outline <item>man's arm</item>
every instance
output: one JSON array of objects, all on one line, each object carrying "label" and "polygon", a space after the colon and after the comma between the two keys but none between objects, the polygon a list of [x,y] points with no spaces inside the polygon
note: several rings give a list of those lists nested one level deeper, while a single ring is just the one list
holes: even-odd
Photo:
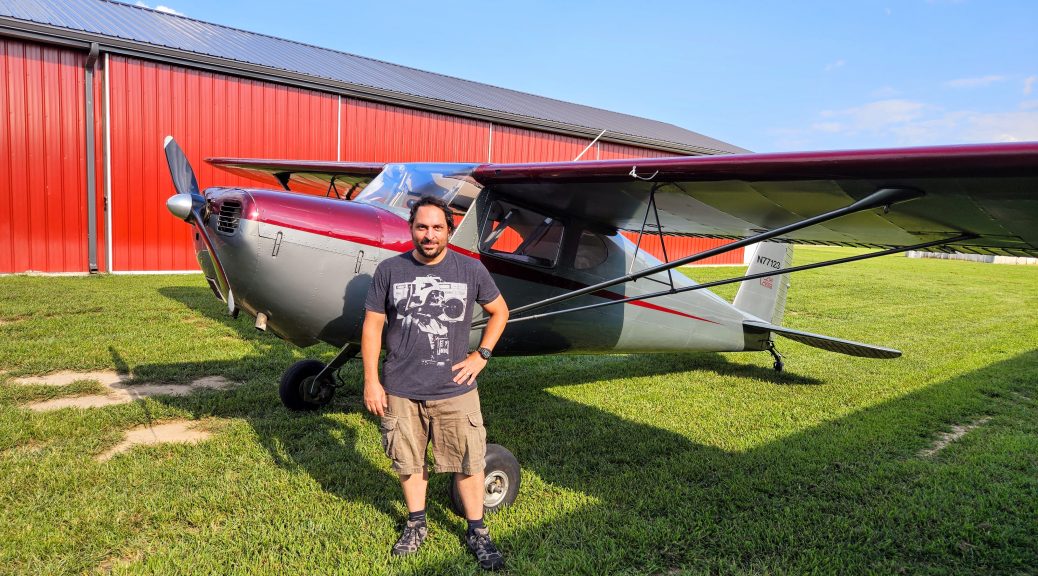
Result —
[{"label": "man's arm", "polygon": [[379,416],[383,416],[388,403],[384,389],[379,378],[378,362],[381,349],[382,335],[387,315],[367,310],[365,316],[362,331],[361,353],[364,371],[364,404],[368,411]]},{"label": "man's arm", "polygon": [[[489,318],[488,323],[484,329],[479,347],[493,349],[503,332],[509,317],[509,310],[503,297],[499,295],[496,299],[483,305],[483,309]],[[472,352],[461,362],[451,367],[456,373],[452,381],[460,385],[467,385],[472,383],[487,363],[477,352]]]}]

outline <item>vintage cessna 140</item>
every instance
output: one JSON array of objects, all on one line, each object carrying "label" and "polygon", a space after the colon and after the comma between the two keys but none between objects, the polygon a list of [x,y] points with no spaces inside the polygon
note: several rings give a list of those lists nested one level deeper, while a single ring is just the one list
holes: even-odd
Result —
[{"label": "vintage cessna 140", "polygon": [[[1038,257],[1038,143],[1006,144],[840,152],[761,154],[530,164],[386,164],[236,159],[208,159],[216,167],[271,183],[287,191],[213,187],[201,193],[186,157],[170,136],[164,148],[177,192],[166,204],[174,215],[194,225],[196,254],[209,285],[235,316],[241,309],[256,318],[256,326],[304,348],[321,341],[342,349],[329,364],[305,359],[288,368],[281,379],[280,398],[292,410],[314,409],[327,404],[339,384],[333,375],[359,351],[364,299],[374,268],[382,259],[412,248],[407,220],[409,203],[426,194],[448,201],[461,217],[449,248],[486,264],[511,308],[512,316],[495,355],[678,351],[768,351],[780,371],[783,365],[774,345],[775,334],[833,352],[875,358],[896,358],[900,351],[782,327],[781,323],[790,272],[918,249]],[[672,269],[710,256],[759,242],[746,276],[700,285]],[[664,263],[638,248],[643,235],[668,233],[734,239],[731,244]],[[790,266],[793,244],[849,245],[877,248],[872,253],[803,266]],[[488,451],[487,507],[508,504],[518,488],[518,465],[493,466],[497,450]],[[404,297],[423,303],[437,291],[444,320],[457,313],[446,286],[431,283]],[[733,303],[727,302],[705,288],[727,282],[743,282]],[[292,186],[327,189],[325,197],[290,192]],[[638,242],[629,241],[619,230],[639,232]],[[478,343],[478,316],[471,343]]]}]

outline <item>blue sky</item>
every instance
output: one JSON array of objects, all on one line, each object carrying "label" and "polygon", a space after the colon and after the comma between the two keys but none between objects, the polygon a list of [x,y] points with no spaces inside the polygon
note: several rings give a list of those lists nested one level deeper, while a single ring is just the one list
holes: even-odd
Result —
[{"label": "blue sky", "polygon": [[152,0],[143,4],[165,7],[194,18],[513,89],[664,121],[759,152],[884,147],[1038,139],[1038,1],[954,0],[751,2],[666,1],[528,2],[464,1],[421,2],[390,0],[375,2]]}]

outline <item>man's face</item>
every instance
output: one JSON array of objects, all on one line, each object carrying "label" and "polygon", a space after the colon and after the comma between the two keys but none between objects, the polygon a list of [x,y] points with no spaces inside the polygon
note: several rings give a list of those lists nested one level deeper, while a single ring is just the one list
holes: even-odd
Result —
[{"label": "man's face", "polygon": [[426,260],[436,259],[444,250],[447,246],[449,231],[444,211],[438,207],[426,205],[418,208],[411,229],[413,243],[419,254]]}]

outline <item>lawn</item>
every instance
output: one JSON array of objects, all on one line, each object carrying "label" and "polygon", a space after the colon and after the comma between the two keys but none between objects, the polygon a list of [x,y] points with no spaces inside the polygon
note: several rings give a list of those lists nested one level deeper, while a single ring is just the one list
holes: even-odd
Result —
[{"label": "lawn", "polygon": [[[480,384],[490,439],[511,448],[523,466],[523,486],[516,505],[487,518],[514,574],[918,574],[1035,573],[1038,555],[1038,268],[888,257],[794,275],[785,322],[790,327],[902,349],[900,360],[858,360],[779,339],[787,372],[775,374],[767,353],[568,356],[493,359]],[[0,277],[0,524],[0,574],[200,574],[468,574],[480,571],[459,540],[465,523],[449,511],[445,477],[435,477],[430,487],[430,538],[417,556],[399,560],[388,555],[404,513],[397,482],[381,452],[377,422],[361,410],[358,365],[343,371],[356,386],[341,391],[330,407],[317,413],[289,414],[279,403],[275,384],[286,366],[303,357],[331,358],[327,345],[301,351],[251,327],[251,318],[230,319],[198,275],[173,276]],[[15,385],[13,379],[64,370],[106,370],[131,374],[133,383],[186,383],[204,376],[223,376],[239,385],[98,408],[34,412],[24,406],[30,402],[102,391],[101,383],[83,380],[61,387]],[[102,462],[97,459],[134,427],[184,418],[213,434],[205,443],[141,446]],[[847,248],[798,248],[797,264],[852,254]],[[739,272],[738,268],[700,268],[685,271],[702,282]],[[971,426],[968,432],[930,455],[943,433]],[[733,285],[718,290],[730,299]]]}]

